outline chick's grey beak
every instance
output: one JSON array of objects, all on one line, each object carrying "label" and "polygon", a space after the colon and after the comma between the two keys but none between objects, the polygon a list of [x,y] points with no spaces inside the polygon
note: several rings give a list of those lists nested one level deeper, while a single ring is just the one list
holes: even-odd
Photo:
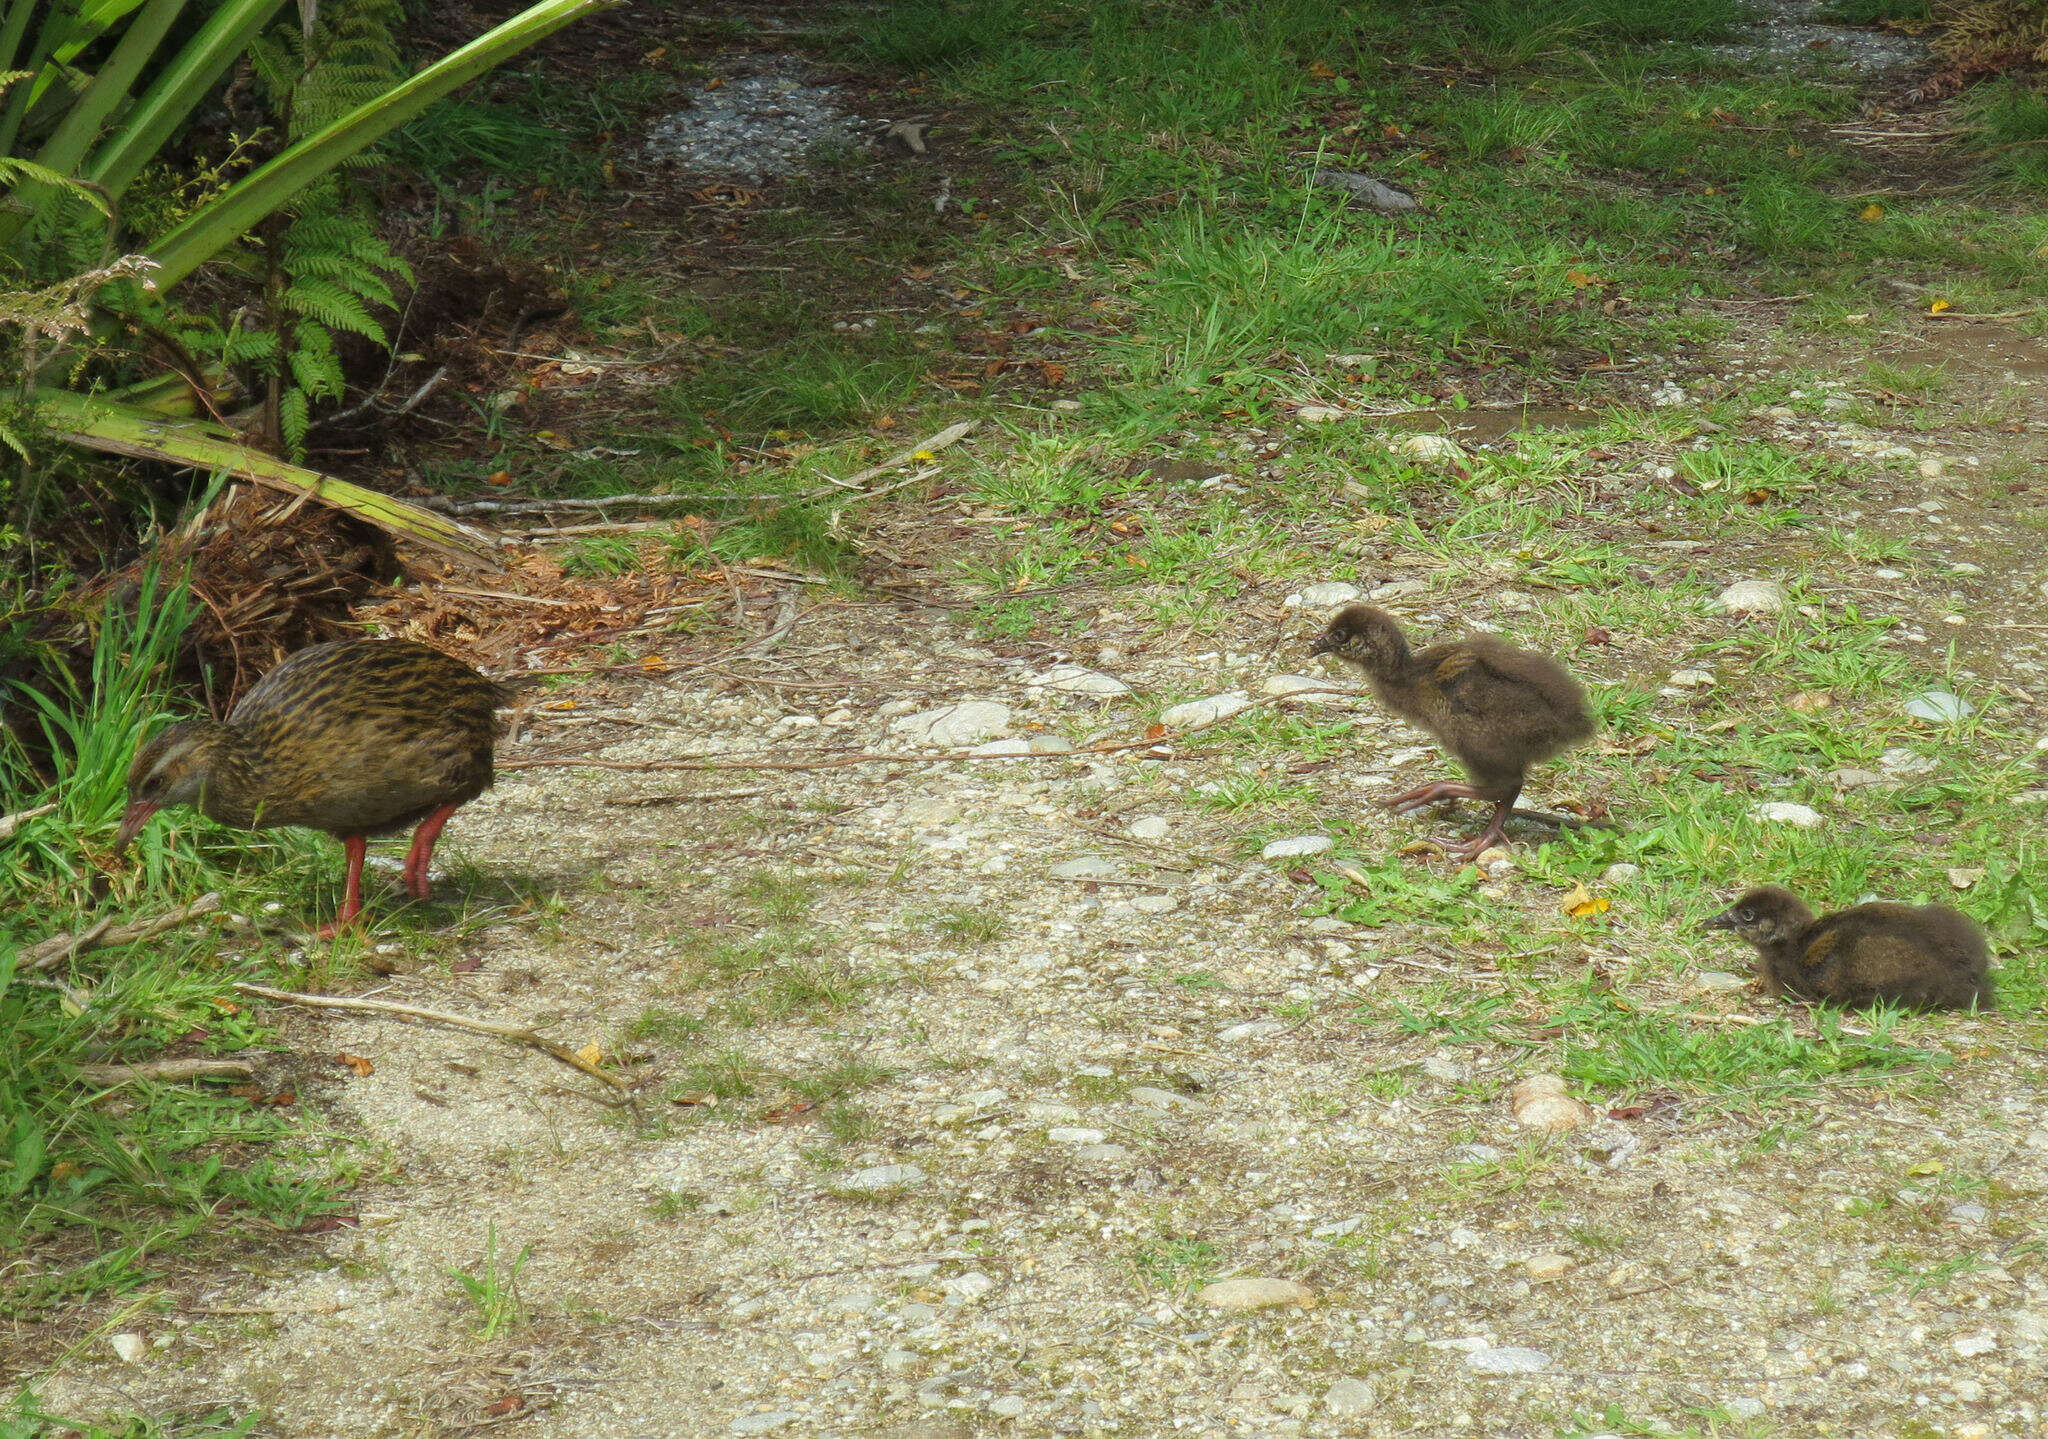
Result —
[{"label": "chick's grey beak", "polygon": [[1703,930],[1732,930],[1738,927],[1734,909],[1729,909],[1709,917],[1701,924]]},{"label": "chick's grey beak", "polygon": [[150,818],[155,814],[160,806],[154,803],[137,799],[127,806],[116,839],[116,853],[125,851]]},{"label": "chick's grey beak", "polygon": [[1326,631],[1314,641],[1310,648],[1311,655],[1320,655],[1330,652],[1336,648],[1336,644]]}]

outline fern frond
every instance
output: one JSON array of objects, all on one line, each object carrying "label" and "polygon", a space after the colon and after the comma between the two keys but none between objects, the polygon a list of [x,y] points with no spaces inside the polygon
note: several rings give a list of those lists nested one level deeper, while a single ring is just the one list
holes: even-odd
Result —
[{"label": "fern frond", "polygon": [[310,399],[305,391],[295,387],[285,388],[279,398],[279,414],[282,436],[289,451],[295,457],[303,455],[305,439],[310,431]]},{"label": "fern frond", "polygon": [[385,331],[372,317],[360,297],[346,288],[323,278],[305,276],[294,280],[280,295],[281,304],[289,311],[316,319],[329,328],[361,334],[381,344],[385,342]]}]

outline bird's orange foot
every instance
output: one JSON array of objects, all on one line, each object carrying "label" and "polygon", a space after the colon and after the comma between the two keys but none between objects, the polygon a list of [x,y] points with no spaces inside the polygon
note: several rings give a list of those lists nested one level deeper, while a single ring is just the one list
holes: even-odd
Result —
[{"label": "bird's orange foot", "polygon": [[346,930],[362,928],[360,906],[346,908],[337,914],[336,918],[320,928],[317,936],[324,940],[334,939]]}]

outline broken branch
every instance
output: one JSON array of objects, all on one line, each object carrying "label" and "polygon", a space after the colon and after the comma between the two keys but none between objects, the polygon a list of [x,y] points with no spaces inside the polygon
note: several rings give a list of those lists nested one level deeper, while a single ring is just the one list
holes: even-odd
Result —
[{"label": "broken branch", "polygon": [[115,927],[110,917],[80,932],[56,936],[22,951],[18,959],[19,968],[27,973],[51,968],[74,955],[89,950],[136,942],[148,939],[220,909],[222,902],[220,894],[211,892],[182,907],[148,920]]},{"label": "broken branch", "polygon": [[709,802],[757,797],[769,792],[768,786],[734,790],[698,793],[672,793],[641,795],[608,798],[603,801],[606,805],[640,807],[693,802]]},{"label": "broken branch", "polygon": [[55,811],[58,807],[54,802],[21,811],[0,816],[0,841],[10,839],[21,826],[30,820]]},{"label": "broken branch", "polygon": [[177,1082],[199,1079],[251,1080],[255,1073],[253,1065],[239,1061],[196,1059],[175,1059],[136,1063],[80,1065],[77,1072],[88,1083],[99,1086],[112,1086],[142,1080]]},{"label": "broken branch", "polygon": [[481,1034],[534,1048],[565,1064],[624,1092],[630,1089],[629,1083],[582,1057],[575,1052],[524,1027],[492,1022],[386,1000],[344,998],[291,992],[245,982],[236,983],[235,991],[275,1002],[317,1009],[389,1016],[420,1021]]},{"label": "broken branch", "polygon": [[993,755],[979,755],[969,752],[903,753],[880,752],[855,754],[808,761],[747,760],[715,761],[699,757],[637,761],[607,760],[592,758],[540,758],[497,762],[499,770],[550,767],[580,767],[637,771],[678,770],[732,770],[799,771],[823,770],[873,763],[1004,762],[1022,760],[1080,760],[1132,750],[1158,747],[1161,741],[1142,739],[1086,749]]}]

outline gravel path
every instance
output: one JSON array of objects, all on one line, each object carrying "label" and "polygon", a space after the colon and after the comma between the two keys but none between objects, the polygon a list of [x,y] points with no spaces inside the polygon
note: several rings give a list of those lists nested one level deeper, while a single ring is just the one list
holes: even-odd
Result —
[{"label": "gravel path", "polygon": [[[1133,733],[1145,694],[1269,697],[1338,584],[1305,594],[1248,593],[1219,636],[1148,641],[1140,590],[1110,591],[1081,650],[1020,662],[975,646],[950,616],[894,604],[817,604],[776,657],[792,688],[682,683],[641,691],[602,760],[993,746],[989,759],[771,772],[756,798],[627,806],[607,801],[734,788],[727,774],[545,769],[510,772],[454,834],[479,903],[511,890],[559,896],[462,940],[463,965],[395,978],[385,993],[593,1041],[643,1083],[638,1127],[551,1061],[439,1031],[346,1021],[295,1024],[301,1050],[368,1057],[370,1075],[308,1078],[300,1088],[387,1155],[357,1228],[322,1240],[323,1261],[224,1277],[175,1316],[130,1318],[140,1362],[97,1348],[48,1386],[52,1405],[261,1405],[278,1434],[411,1435],[523,1415],[526,1435],[1593,1433],[1620,1420],[1675,1432],[1717,1413],[1720,1433],[2035,1434],[2048,1349],[2048,1277],[2040,1265],[2048,1171],[2039,1050],[1877,1088],[1842,1083],[1785,1106],[1709,1108],[1679,1096],[1585,1094],[1594,1122],[1560,1135],[1523,1129],[1509,1091],[1532,1067],[1517,1050],[1360,1025],[1356,1006],[1498,983],[1498,972],[1430,930],[1317,918],[1291,871],[1323,833],[1262,831],[1204,802],[1204,790],[1285,762],[1285,752],[1205,747],[1198,731],[1104,757],[1060,757],[1059,745]],[[1301,695],[1283,703],[1355,716],[1357,753],[1318,775],[1317,815],[1369,825],[1391,845],[1415,833],[1365,802],[1437,765],[1418,737],[1347,696]],[[486,1340],[448,1271],[477,1269],[492,1230],[504,1255],[531,1250],[517,1283],[531,1322]],[[1917,535],[1930,482],[1897,456],[1853,497],[1877,522]],[[1668,1002],[1694,1012],[1757,1012],[1704,942],[1696,968],[1669,976]],[[1949,479],[1939,528],[1962,553],[2012,544],[2008,521]],[[1489,866],[1487,893],[1554,907],[1516,853]],[[1564,972],[1629,945],[1627,928],[1528,961]],[[1959,1057],[1996,1042],[2000,1020],[1955,1019],[1941,1039]],[[1757,418],[1838,446],[1860,438],[1835,420]],[[1938,578],[1890,581],[1933,616],[1950,604]],[[1515,595],[1498,592],[1466,617],[1513,624]]]}]

